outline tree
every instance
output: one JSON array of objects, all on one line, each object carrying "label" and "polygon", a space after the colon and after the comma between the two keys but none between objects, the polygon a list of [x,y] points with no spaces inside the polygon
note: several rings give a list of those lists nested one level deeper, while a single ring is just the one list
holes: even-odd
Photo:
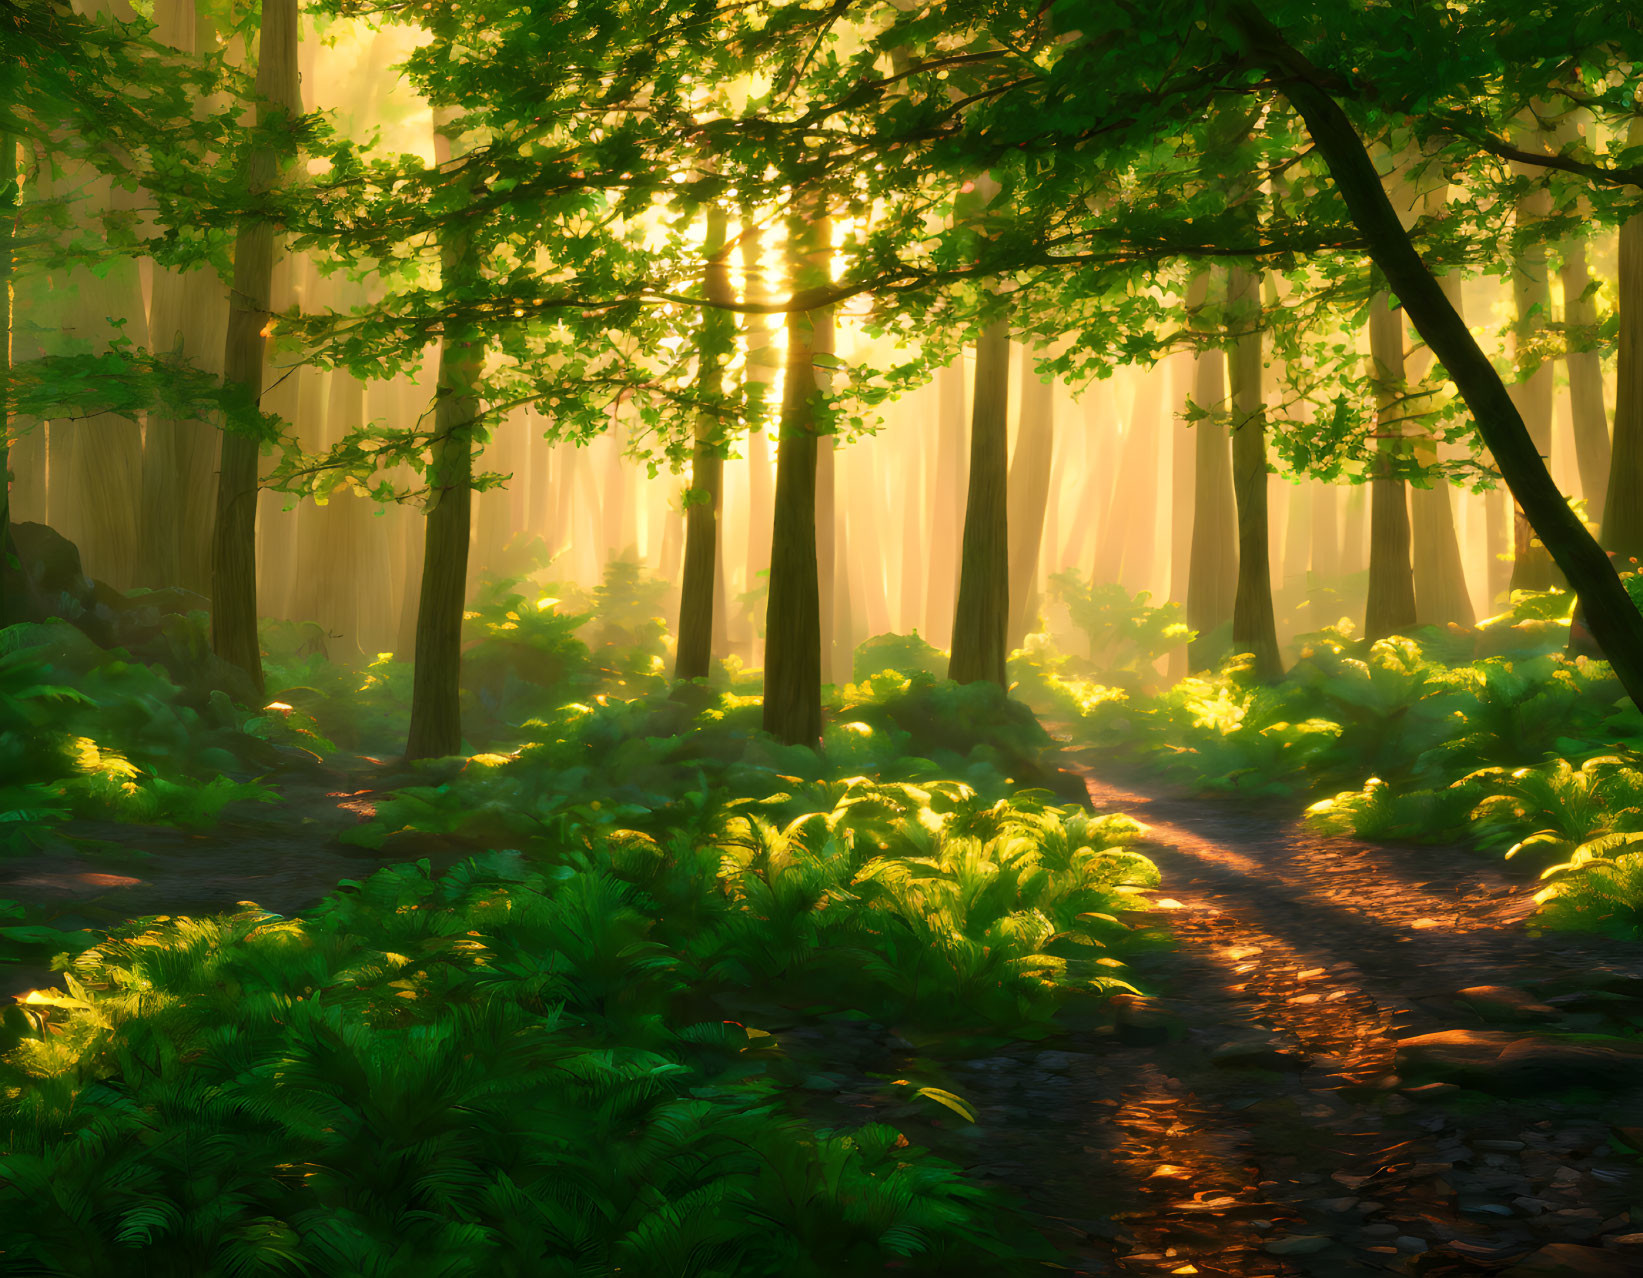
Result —
[{"label": "tree", "polygon": [[1369,319],[1371,355],[1375,376],[1379,438],[1375,469],[1371,483],[1371,518],[1369,580],[1364,633],[1371,641],[1407,631],[1416,624],[1417,614],[1407,484],[1395,465],[1403,439],[1401,423],[1406,395],[1403,321],[1401,312],[1393,307],[1389,295],[1378,291],[1371,300]]},{"label": "tree", "polygon": [[1572,512],[1550,476],[1510,394],[1401,226],[1361,139],[1348,116],[1326,88],[1331,78],[1305,58],[1249,0],[1231,0],[1226,10],[1249,55],[1273,76],[1275,85],[1299,112],[1370,255],[1467,402],[1482,438],[1531,525],[1579,597],[1591,630],[1631,699],[1643,705],[1643,617],[1633,605],[1607,556]]},{"label": "tree", "polygon": [[[212,644],[218,656],[246,671],[260,695],[263,685],[257,609],[255,528],[260,440],[248,432],[228,432],[223,437],[220,456],[216,514],[212,545]],[[242,220],[235,240],[233,286],[223,360],[223,381],[250,407],[261,398],[277,227],[256,210]],[[297,70],[297,0],[262,0],[257,60],[258,124],[301,114]],[[246,161],[245,184],[253,203],[274,186],[280,157],[267,144],[254,147]]]},{"label": "tree", "polygon": [[1007,688],[1006,668],[1009,607],[1009,562],[1007,480],[1009,465],[1006,408],[1007,404],[1010,330],[1007,318],[996,318],[983,329],[976,344],[976,365],[970,437],[968,494],[966,500],[959,583],[955,607],[948,677],[960,683],[988,681]]}]

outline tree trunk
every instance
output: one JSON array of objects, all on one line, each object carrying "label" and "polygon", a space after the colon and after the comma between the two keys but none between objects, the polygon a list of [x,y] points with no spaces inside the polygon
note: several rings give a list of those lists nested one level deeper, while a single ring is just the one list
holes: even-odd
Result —
[{"label": "tree trunk", "polygon": [[[838,683],[837,618],[838,591],[837,585],[838,551],[836,496],[836,458],[834,437],[830,434],[818,440],[815,506],[821,666],[821,680],[824,685]],[[823,345],[831,335],[830,326],[818,325],[812,334],[812,354],[824,354]],[[826,379],[818,368],[816,376],[819,384]]]},{"label": "tree trunk", "polygon": [[1009,354],[1009,328],[1007,320],[996,320],[983,331],[977,343],[968,486],[959,577],[948,677],[960,683],[990,681],[1007,688],[1006,668],[1009,606],[1009,555],[1007,507],[1008,442],[1007,413]]},{"label": "tree trunk", "polygon": [[[690,488],[687,493],[684,559],[674,678],[684,680],[708,677],[713,656],[715,602],[723,587],[717,574],[720,558],[719,514],[722,494],[724,429],[713,414],[703,411],[696,417]],[[699,351],[698,392],[704,396],[716,396],[722,389],[724,363],[734,342],[734,320],[729,310],[705,310]],[[711,302],[728,303],[734,301],[729,275],[726,214],[718,207],[709,207],[702,253],[706,262],[705,295]]]},{"label": "tree trunk", "polygon": [[1232,472],[1237,514],[1238,568],[1232,627],[1233,651],[1253,655],[1253,675],[1259,680],[1274,680],[1283,674],[1272,598],[1268,515],[1268,482],[1262,378],[1262,333],[1259,276],[1239,265],[1228,272],[1228,301],[1233,324],[1240,330],[1233,342],[1228,362],[1232,419]]},{"label": "tree trunk", "polygon": [[[830,329],[832,312],[825,308],[814,311],[791,311],[787,317],[788,341],[775,484],[766,629],[765,688],[762,711],[763,728],[784,743],[815,745],[821,738],[821,622],[817,559],[816,496],[817,449],[816,410],[820,389],[812,355],[816,331]],[[794,294],[828,281],[830,251],[822,205],[814,218],[796,214],[789,219],[790,285]]]},{"label": "tree trunk", "polygon": [[[157,408],[147,414],[141,462],[140,535],[135,573],[138,582],[152,587],[179,586],[204,595],[210,591],[212,526],[214,517],[214,478],[218,469],[221,435],[209,422],[182,418]],[[229,303],[228,293],[212,269],[202,266],[185,272],[155,266],[149,312],[149,346],[151,350],[220,377]],[[155,5],[156,39],[180,51],[199,54],[215,50],[215,20],[207,14],[197,14],[194,0],[161,0]]]},{"label": "tree trunk", "polygon": [[[1619,324],[1612,454],[1602,527],[1602,543],[1620,566],[1634,570],[1643,558],[1643,212],[1638,212],[1621,225],[1619,240],[1618,304]],[[1628,134],[1628,147],[1643,146],[1643,113],[1633,117]]]},{"label": "tree trunk", "polygon": [[1377,419],[1376,469],[1371,482],[1371,519],[1369,576],[1364,633],[1372,641],[1412,629],[1417,618],[1406,480],[1393,469],[1404,432],[1398,419],[1406,413],[1403,315],[1392,307],[1390,295],[1380,291],[1371,301],[1369,321],[1371,356],[1376,385]]},{"label": "tree trunk", "polygon": [[[263,686],[258,629],[255,522],[257,505],[259,440],[234,430],[223,435],[212,549],[212,643],[216,655],[248,672],[260,696]],[[273,224],[249,219],[242,222],[236,236],[233,287],[223,361],[224,384],[237,388],[251,405],[260,401],[263,386],[265,325],[269,316],[275,235]],[[270,105],[258,106],[258,121],[280,114],[295,116],[301,111],[297,75],[297,0],[262,0],[256,90]],[[278,157],[267,149],[254,151],[247,162],[247,186],[254,199],[273,185]]]},{"label": "tree trunk", "polygon": [[[1551,455],[1554,387],[1552,363],[1535,357],[1525,359],[1521,353],[1537,331],[1544,329],[1551,310],[1551,293],[1545,246],[1537,242],[1527,246],[1513,264],[1512,285],[1516,320],[1514,346],[1518,356],[1520,380],[1510,389],[1544,465]],[[1511,579],[1512,590],[1546,590],[1560,584],[1547,549],[1535,539],[1530,522],[1520,504],[1514,511],[1514,555]],[[1516,201],[1516,220],[1520,229],[1544,220],[1551,211],[1550,193],[1542,186]]]},{"label": "tree trunk", "polygon": [[962,512],[958,498],[967,485],[964,424],[966,404],[965,361],[961,354],[937,374],[938,404],[937,442],[930,510],[928,577],[926,599],[926,633],[930,643],[939,648],[951,647],[951,622],[956,595],[958,560],[955,550],[962,538]]},{"label": "tree trunk", "polygon": [[[442,335],[435,399],[428,500],[416,631],[411,713],[405,759],[444,757],[459,753],[462,747],[460,704],[461,638],[471,529],[473,454],[480,429],[478,384],[484,361],[484,340],[476,329],[451,324]],[[441,244],[442,281],[449,291],[471,286],[477,269],[466,234],[452,230]],[[441,111],[435,121],[436,133],[456,145],[447,116]]]},{"label": "tree trunk", "polygon": [[13,241],[20,198],[17,137],[0,129],[0,626],[11,625],[18,602],[13,596],[22,586],[21,564],[14,573],[10,529],[10,440],[11,414],[10,395],[13,312],[11,281],[13,270]]},{"label": "tree trunk", "polygon": [[[1192,399],[1198,408],[1210,414],[1192,424],[1195,441],[1191,541],[1186,598],[1187,626],[1197,634],[1188,646],[1188,667],[1193,673],[1215,667],[1224,653],[1224,641],[1213,640],[1214,633],[1232,621],[1238,578],[1238,539],[1230,441],[1226,429],[1226,354],[1220,347],[1200,351],[1195,360]],[[1189,313],[1202,307],[1209,294],[1210,274],[1202,272],[1193,277],[1186,299]]]},{"label": "tree trunk", "polygon": [[1013,602],[1008,637],[1009,649],[1019,648],[1033,624],[1039,605],[1039,566],[1051,482],[1054,447],[1054,380],[1041,378],[1035,369],[1032,349],[1024,345],[1020,349],[1021,380],[1020,421],[1008,478],[1009,592]]},{"label": "tree trunk", "polygon": [[[760,573],[769,574],[772,511],[770,453],[768,439],[762,430],[747,433],[748,512],[744,591],[756,591]],[[746,323],[746,354],[744,382],[764,388],[765,395],[775,383],[779,357],[771,343],[769,319],[762,315],[748,315]],[[766,303],[770,296],[762,260],[762,235],[750,209],[742,217],[741,254],[745,300],[751,303]],[[758,640],[756,634],[750,634],[749,664],[754,664]]]},{"label": "tree trunk", "polygon": [[1284,74],[1283,91],[1301,115],[1375,261],[1471,409],[1480,434],[1535,531],[1577,593],[1594,636],[1633,702],[1643,706],[1643,620],[1603,551],[1574,514],[1548,472],[1531,435],[1499,375],[1420,258],[1393,211],[1362,142],[1342,108],[1310,78],[1314,71],[1248,0],[1236,0],[1230,11],[1262,60]]},{"label": "tree trunk", "polygon": [[1610,466],[1611,448],[1601,357],[1597,349],[1576,349],[1595,340],[1597,313],[1595,299],[1587,293],[1591,285],[1585,243],[1577,239],[1566,242],[1561,276],[1565,302],[1565,323],[1569,331],[1571,346],[1565,359],[1570,386],[1572,428],[1578,469],[1589,524],[1601,526]]}]

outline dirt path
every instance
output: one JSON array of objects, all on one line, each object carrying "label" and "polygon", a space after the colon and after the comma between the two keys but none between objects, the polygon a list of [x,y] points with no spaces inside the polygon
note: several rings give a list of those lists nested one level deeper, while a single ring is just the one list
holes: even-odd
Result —
[{"label": "dirt path", "polygon": [[[1643,1124],[1643,1064],[1598,1048],[1588,1060],[1546,1031],[1632,1033],[1643,1023],[1643,954],[1636,948],[1525,929],[1531,890],[1464,849],[1384,847],[1313,835],[1296,822],[1197,801],[1154,797],[1101,780],[1099,760],[1085,760],[1096,807],[1130,813],[1149,825],[1165,885],[1160,913],[1180,944],[1134,964],[1137,983],[1161,995],[1127,1007],[1117,1028],[1073,1043],[1074,1052],[1022,1050],[970,1067],[968,1095],[982,1104],[976,1171],[1020,1190],[1049,1219],[1075,1273],[1239,1275],[1392,1273],[1613,1276],[1643,1274],[1643,1194],[1639,1163],[1615,1145],[1616,1130]],[[1546,1069],[1489,1067],[1454,1084],[1426,1084],[1412,1069],[1415,1036],[1462,1029],[1489,1048],[1527,1038],[1552,1054]],[[1592,1084],[1582,1091],[1563,1082],[1588,1065]]]}]

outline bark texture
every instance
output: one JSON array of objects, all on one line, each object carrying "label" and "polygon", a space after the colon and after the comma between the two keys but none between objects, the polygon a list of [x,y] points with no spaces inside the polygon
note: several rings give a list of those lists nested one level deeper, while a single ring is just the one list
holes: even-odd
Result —
[{"label": "bark texture", "polygon": [[[819,389],[811,353],[816,330],[832,322],[827,311],[792,311],[787,318],[788,342],[777,454],[766,630],[765,688],[762,710],[763,727],[786,744],[816,744],[821,738],[821,629],[816,536],[816,471],[817,465],[816,402]],[[826,283],[830,247],[820,233],[823,219],[796,216],[788,222],[793,292]]]},{"label": "bark texture", "polygon": [[1008,321],[996,320],[983,331],[977,343],[974,400],[971,422],[969,475],[957,600],[955,604],[949,678],[961,683],[990,681],[1007,688],[1006,669],[1009,604],[1009,557],[1007,499],[1008,452],[1007,409],[1009,357]]}]

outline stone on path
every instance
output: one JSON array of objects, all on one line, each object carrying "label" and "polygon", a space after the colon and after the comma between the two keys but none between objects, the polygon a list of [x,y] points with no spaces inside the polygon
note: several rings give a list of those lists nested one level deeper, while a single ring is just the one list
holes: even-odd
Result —
[{"label": "stone on path", "polygon": [[1638,1272],[1636,1257],[1622,1255],[1597,1248],[1567,1243],[1557,1243],[1543,1247],[1500,1273],[1499,1278],[1632,1278]]},{"label": "stone on path", "polygon": [[1416,1072],[1451,1079],[1482,1089],[1503,1092],[1524,1092],[1581,1085],[1627,1085],[1643,1081],[1643,1043],[1619,1038],[1598,1042],[1509,1032],[1454,1029],[1399,1040],[1395,1066],[1402,1072]]},{"label": "stone on path", "polygon": [[1558,1017],[1556,1009],[1540,1001],[1525,991],[1510,986],[1482,985],[1460,990],[1459,995],[1478,1015],[1487,1020],[1549,1020]]}]

